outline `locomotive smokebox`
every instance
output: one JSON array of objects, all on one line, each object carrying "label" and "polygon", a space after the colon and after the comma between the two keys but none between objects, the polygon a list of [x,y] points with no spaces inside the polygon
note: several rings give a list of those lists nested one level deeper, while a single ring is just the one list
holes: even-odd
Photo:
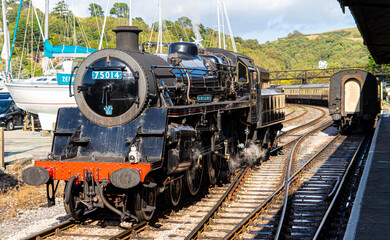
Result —
[{"label": "locomotive smokebox", "polygon": [[143,31],[142,30],[135,26],[117,26],[117,28],[113,30],[116,34],[116,48],[122,50],[139,52],[138,37],[139,33]]}]

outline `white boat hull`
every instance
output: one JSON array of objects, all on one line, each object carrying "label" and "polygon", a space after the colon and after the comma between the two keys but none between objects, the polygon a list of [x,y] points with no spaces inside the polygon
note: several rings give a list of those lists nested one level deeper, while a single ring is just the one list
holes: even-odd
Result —
[{"label": "white boat hull", "polygon": [[49,84],[45,84],[39,85],[40,84],[18,83],[5,83],[10,93],[18,107],[26,111],[36,114],[38,114],[41,124],[43,130],[52,130],[53,124],[56,120],[57,113],[59,108],[64,107],[77,107],[74,97],[69,97],[69,87],[66,85]]}]

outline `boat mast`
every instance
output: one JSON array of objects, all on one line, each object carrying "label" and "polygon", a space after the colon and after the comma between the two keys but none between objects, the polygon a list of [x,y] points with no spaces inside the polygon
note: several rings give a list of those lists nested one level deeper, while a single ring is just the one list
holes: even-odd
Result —
[{"label": "boat mast", "polygon": [[[48,34],[49,30],[49,0],[45,0],[45,15],[44,32],[44,37],[43,42],[44,42],[49,38]],[[49,68],[49,64],[50,60],[48,57],[44,57],[42,60],[42,69],[44,74],[48,72]],[[39,25],[39,19],[37,15],[36,16]]]},{"label": "boat mast", "polygon": [[235,42],[233,33],[230,23],[230,21],[227,10],[226,11],[226,7],[223,0],[222,0],[222,4],[224,12],[225,18],[226,16],[226,21],[227,23],[230,36],[234,52],[237,52],[237,50]]},{"label": "boat mast", "polygon": [[130,26],[134,25],[132,23],[132,0],[129,0],[129,26]]},{"label": "boat mast", "polygon": [[221,48],[221,31],[220,16],[220,0],[217,0],[217,19],[218,23],[217,21],[218,27],[217,25],[218,29],[219,45],[219,48]]},{"label": "boat mast", "polygon": [[104,21],[102,31],[100,38],[99,48],[97,49],[101,50],[103,41],[103,37],[105,29],[106,22],[108,14],[108,12],[109,4],[110,0],[107,0],[107,4],[106,8]]},{"label": "boat mast", "polygon": [[45,33],[45,38],[44,40],[48,39],[49,23],[49,0],[46,0],[45,9],[45,27],[44,31],[45,29],[44,35]]},{"label": "boat mast", "polygon": [[[4,44],[3,48],[2,57],[5,59],[6,69],[8,69],[10,50],[10,45],[9,34],[7,25],[6,12],[6,7],[5,0],[2,0],[2,15],[3,24],[4,40]],[[8,78],[8,76],[5,77]]]},{"label": "boat mast", "polygon": [[[226,49],[226,42],[225,27],[225,23],[224,25],[225,21],[225,16],[226,15],[222,14],[222,31],[223,45],[223,49]],[[221,5],[223,4],[223,0],[222,0]]]},{"label": "boat mast", "polygon": [[10,69],[11,62],[13,50],[15,46],[16,35],[18,27],[18,25],[20,17],[21,10],[22,8],[23,0],[20,0],[20,2],[16,22],[13,38],[12,47],[10,53],[9,62],[8,60],[8,65],[6,73],[7,77],[8,77],[8,76]]},{"label": "boat mast", "polygon": [[157,45],[156,52],[157,54],[160,48],[160,53],[162,53],[162,44],[163,46],[162,41],[162,0],[159,0],[159,25],[158,40]]}]

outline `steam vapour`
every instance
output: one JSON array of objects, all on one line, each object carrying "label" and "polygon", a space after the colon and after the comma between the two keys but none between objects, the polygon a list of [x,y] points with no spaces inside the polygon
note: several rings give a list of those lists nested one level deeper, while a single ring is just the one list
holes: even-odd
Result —
[{"label": "steam vapour", "polygon": [[252,165],[256,163],[260,159],[265,157],[266,155],[266,150],[260,151],[260,147],[259,146],[252,143],[247,147],[234,157],[231,157],[229,164],[230,169],[234,170],[244,164]]}]

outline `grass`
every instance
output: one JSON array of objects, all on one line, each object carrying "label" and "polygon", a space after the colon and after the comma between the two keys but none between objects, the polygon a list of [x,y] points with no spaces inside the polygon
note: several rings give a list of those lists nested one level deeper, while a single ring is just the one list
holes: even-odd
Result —
[{"label": "grass", "polygon": [[[43,205],[47,203],[46,192],[46,185],[36,187],[25,184],[21,181],[21,174],[23,170],[26,166],[26,164],[22,162],[16,162],[12,167],[12,171],[5,171],[2,178],[13,182],[0,192],[0,223],[6,219],[16,217],[21,213],[25,211],[30,210],[36,209]],[[58,187],[56,194],[56,198],[62,198],[64,186],[64,182],[61,182]]]}]

